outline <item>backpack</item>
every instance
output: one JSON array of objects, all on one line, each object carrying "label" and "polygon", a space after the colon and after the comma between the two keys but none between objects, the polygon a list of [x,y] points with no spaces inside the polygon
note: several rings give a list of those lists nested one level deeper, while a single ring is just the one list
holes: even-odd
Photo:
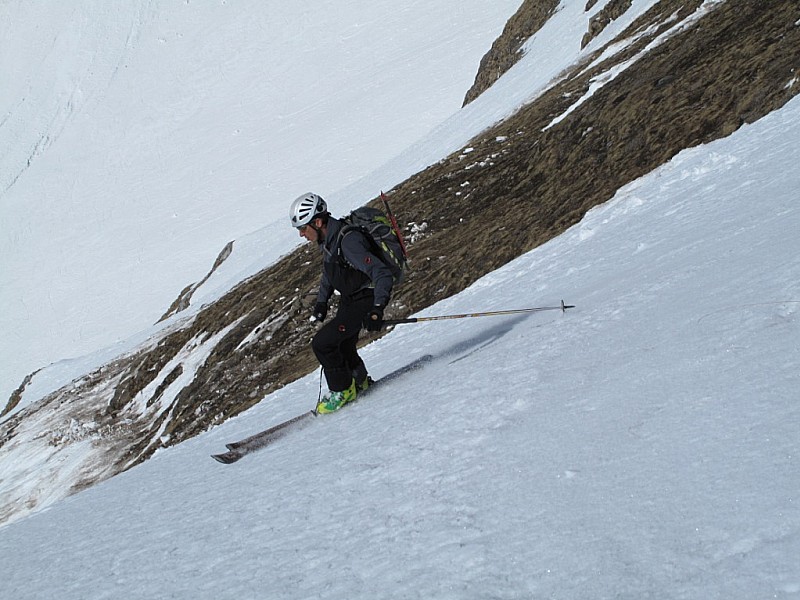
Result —
[{"label": "backpack", "polygon": [[341,247],[341,239],[347,233],[354,230],[361,231],[372,247],[374,254],[391,270],[395,285],[402,281],[407,261],[403,246],[390,220],[384,212],[379,209],[365,206],[354,210],[346,217],[342,219],[345,224],[340,231],[338,238],[338,246]]}]

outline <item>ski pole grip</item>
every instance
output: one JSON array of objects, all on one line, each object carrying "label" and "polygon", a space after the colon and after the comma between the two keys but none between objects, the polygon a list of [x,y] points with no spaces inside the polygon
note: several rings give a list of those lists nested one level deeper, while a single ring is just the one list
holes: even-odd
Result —
[{"label": "ski pole grip", "polygon": [[417,318],[407,318],[405,319],[394,319],[384,320],[383,325],[386,326],[396,325],[401,324],[405,324],[416,323],[420,320]]}]

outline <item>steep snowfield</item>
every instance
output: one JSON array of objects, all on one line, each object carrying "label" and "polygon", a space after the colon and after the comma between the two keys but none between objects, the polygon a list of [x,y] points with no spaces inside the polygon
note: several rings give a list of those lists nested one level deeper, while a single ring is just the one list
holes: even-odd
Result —
[{"label": "steep snowfield", "polygon": [[223,466],[207,457],[231,441],[311,408],[317,395],[318,377],[313,374],[264,399],[257,407],[204,435],[160,453],[146,464],[0,530],[0,596],[12,598],[498,598],[797,598],[800,593],[800,524],[798,455],[800,324],[800,213],[795,192],[800,186],[800,98],[780,110],[720,141],[683,152],[665,166],[626,187],[565,234],[482,279],[466,291],[429,309],[428,315],[553,304],[562,298],[578,306],[570,312],[406,325],[364,349],[373,376],[386,374],[422,355],[433,354],[433,362],[337,414],[324,417],[232,466]]},{"label": "steep snowfield", "polygon": [[[0,400],[3,404],[27,374],[54,361],[83,355],[127,339],[155,323],[186,285],[201,280],[224,245],[270,223],[284,223],[287,202],[310,188],[333,198],[336,192],[381,165],[457,111],[483,56],[521,0],[412,2],[279,2],[275,1],[195,2],[77,0],[63,3],[0,3],[0,259],[3,287],[0,297]],[[269,240],[279,256],[298,242],[282,227],[282,236]],[[357,205],[378,193],[371,189],[368,196],[347,199]]]},{"label": "steep snowfield", "polygon": [[[520,258],[424,314],[444,314],[556,304],[562,297],[577,309],[516,317],[447,321],[401,327],[363,352],[374,376],[382,376],[428,353],[435,360],[336,415],[325,417],[233,466],[222,466],[207,457],[230,442],[310,409],[319,393],[316,373],[270,396],[249,412],[102,485],[62,501],[67,489],[81,481],[99,434],[86,422],[26,421],[14,444],[37,444],[38,454],[4,446],[0,455],[0,506],[15,505],[16,518],[47,508],[0,529],[0,598],[118,598],[800,598],[800,477],[797,460],[800,274],[798,186],[800,102],[796,99],[781,110],[715,144],[686,151],[657,171],[627,187],[560,238]],[[457,111],[481,56],[520,2],[338,3],[82,1],[49,6],[23,3],[0,5],[0,72],[10,75],[0,90],[0,266],[4,279],[1,314],[0,398],[6,398],[25,374],[52,361],[76,355],[39,372],[22,405],[152,338],[154,321],[185,284],[202,279],[222,245],[235,238],[234,253],[193,299],[199,306],[278,257],[299,241],[285,223],[286,202],[307,188],[320,191],[342,212],[437,160],[547,87],[565,67],[607,40],[655,1],[634,0],[631,9],[582,52],[578,44],[589,19],[584,0],[566,0],[545,28],[526,43],[529,54],[477,101]],[[58,435],[75,441],[59,453],[46,447]]]},{"label": "steep snowfield", "polygon": [[[128,214],[118,228],[106,218],[110,211],[103,207],[89,222],[89,232],[76,233],[73,226],[63,227],[65,216],[37,215],[42,221],[41,233],[29,227],[31,242],[39,248],[30,251],[24,238],[13,232],[33,218],[28,207],[20,205],[21,218],[9,221],[8,253],[0,252],[0,261],[7,260],[10,283],[2,300],[9,303],[9,311],[0,311],[0,325],[7,332],[2,350],[9,356],[0,361],[0,368],[18,369],[16,375],[0,376],[0,394],[4,385],[10,393],[29,372],[42,367],[27,384],[17,411],[146,341],[164,325],[145,327],[161,315],[185,283],[200,281],[226,239],[236,238],[229,258],[193,293],[190,310],[180,314],[179,320],[204,304],[215,300],[240,281],[266,267],[300,242],[294,231],[285,226],[286,204],[297,190],[263,197],[256,193],[255,216],[241,207],[254,199],[253,190],[259,189],[262,171],[243,171],[239,165],[269,156],[285,176],[289,188],[309,180],[306,158],[295,160],[294,151],[306,156],[306,147],[282,146],[278,154],[261,148],[272,141],[272,133],[258,140],[259,147],[199,142],[215,124],[203,113],[184,141],[191,149],[176,154],[175,162],[190,172],[198,160],[207,161],[223,150],[238,158],[216,172],[214,178],[238,179],[243,191],[226,190],[236,205],[221,208],[215,200],[209,204],[192,193],[180,193],[170,199],[171,221],[145,218],[149,225],[130,227],[140,217]],[[360,172],[356,181],[342,160],[325,167],[324,174],[344,177],[341,182],[311,188],[323,193],[339,213],[344,213],[461,147],[482,130],[509,115],[552,85],[566,68],[608,42],[654,4],[656,0],[636,0],[628,10],[581,51],[580,40],[592,15],[604,7],[600,2],[587,12],[582,1],[565,2],[542,29],[525,44],[526,55],[491,88],[468,106],[441,119],[429,133],[374,170]],[[411,47],[399,62],[406,64],[418,53],[427,57],[431,44],[448,54],[442,60],[461,61],[449,44],[462,44],[461,32],[439,33],[430,41],[419,41],[415,28],[428,29],[417,21],[425,17],[411,8],[394,13],[391,19],[406,19],[392,31],[409,31]],[[321,138],[340,123],[338,113],[333,121],[330,116],[343,106],[315,103],[324,114],[325,127],[302,112],[288,117],[295,141],[312,140],[329,155],[336,155],[343,142],[338,138]],[[403,93],[451,102],[455,90],[434,83],[438,76],[427,61],[413,80],[414,92],[405,87]],[[385,76],[386,65],[374,62],[373,51],[362,49],[366,56],[347,55],[349,59],[366,61],[367,66],[353,73],[353,90],[373,89],[376,80]],[[384,121],[399,127],[402,120],[417,124],[419,116],[406,114],[407,106],[394,104],[404,95],[393,94],[380,105],[386,110],[374,119],[376,129]],[[300,36],[319,46],[307,61],[328,60],[326,44],[332,43],[327,34],[318,39],[307,19],[284,21],[298,27]],[[110,251],[108,246],[121,242],[135,244],[137,253],[155,251],[155,262],[132,259],[132,253]],[[205,51],[205,37],[186,40],[179,34],[181,52],[176,51],[179,63],[192,49],[201,56]],[[172,22],[170,11],[158,6],[148,13],[148,19],[136,12],[136,19],[149,23]],[[275,64],[291,64],[298,59],[293,44],[270,46],[280,56]],[[181,13],[181,19],[195,18],[205,29],[219,27],[213,11],[199,15]],[[117,128],[139,128],[137,119],[153,119],[147,110],[116,122]],[[162,70],[161,61],[148,55],[142,61],[147,80]],[[113,141],[114,151],[149,158],[151,152],[140,145],[123,147]],[[228,96],[220,93],[206,103],[219,105],[216,112],[227,115],[231,110]],[[346,32],[362,19],[351,20],[347,11],[331,21]],[[59,168],[39,172],[40,185],[46,185],[63,174]],[[167,248],[185,224],[180,215],[192,220],[179,246]],[[284,119],[269,112],[259,112],[258,120],[267,120],[266,130]],[[682,22],[684,26],[707,14],[708,1]],[[611,45],[602,56],[624,50],[633,40],[628,39]],[[360,146],[364,163],[375,164],[373,147]],[[66,236],[75,244],[66,252],[52,241]],[[491,19],[472,19],[467,30],[490,26]],[[359,110],[352,102],[345,103],[344,122]],[[168,118],[160,131],[155,123],[150,129],[154,136],[174,127]],[[93,256],[77,258],[71,269],[62,262],[78,256],[76,248]],[[61,300],[69,304],[68,310],[55,301],[56,289],[67,291]],[[255,58],[250,55],[240,68],[247,72]],[[195,82],[200,90],[204,82],[215,88],[216,78]],[[110,271],[102,274],[95,265],[105,261]],[[122,304],[109,298],[125,289]],[[58,199],[60,186],[42,197]],[[131,175],[138,180],[149,170],[132,170]],[[247,225],[243,233],[234,222],[241,218]],[[193,178],[180,189],[192,190],[196,184]],[[364,132],[359,131],[345,140],[349,145]],[[206,178],[202,184],[214,190],[216,182]],[[141,216],[137,202],[123,197]],[[250,90],[254,82],[240,83],[241,89]],[[120,19],[116,11],[105,15],[108,19]],[[622,69],[616,68],[606,77],[615,78]],[[247,44],[238,38],[233,50]],[[49,236],[50,228],[58,229],[58,237]],[[190,276],[182,273],[189,269],[201,269]],[[281,102],[297,101],[292,93]],[[401,49],[386,51],[397,58]],[[25,260],[36,261],[36,268],[25,264]],[[75,67],[67,54],[66,67]],[[478,42],[471,33],[469,47]],[[300,67],[318,68],[301,61]],[[163,68],[167,72],[174,67],[171,62]],[[241,95],[240,87],[229,92]],[[250,231],[265,220],[268,224]],[[102,280],[101,291],[93,286]],[[86,245],[87,236],[96,240]],[[13,257],[25,253],[24,260]],[[130,85],[143,82],[134,78]],[[130,269],[138,271],[132,279]]]}]

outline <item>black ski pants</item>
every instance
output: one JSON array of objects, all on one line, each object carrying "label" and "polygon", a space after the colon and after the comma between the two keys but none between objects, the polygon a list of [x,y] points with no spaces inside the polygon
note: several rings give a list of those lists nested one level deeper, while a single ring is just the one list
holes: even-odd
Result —
[{"label": "black ski pants", "polygon": [[336,314],[333,318],[322,326],[312,340],[312,348],[323,369],[329,390],[334,391],[343,391],[349,387],[354,377],[360,382],[366,377],[367,371],[357,351],[357,345],[359,334],[366,316],[373,306],[374,300],[372,290],[364,290],[355,298],[341,297]]}]

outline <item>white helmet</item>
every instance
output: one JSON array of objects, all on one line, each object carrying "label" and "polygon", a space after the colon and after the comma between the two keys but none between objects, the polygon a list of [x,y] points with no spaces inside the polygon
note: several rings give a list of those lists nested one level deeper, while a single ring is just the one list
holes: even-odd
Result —
[{"label": "white helmet", "polygon": [[292,226],[298,228],[307,225],[316,217],[327,214],[327,206],[323,198],[316,194],[309,192],[298,197],[292,204],[290,210],[290,218]]}]

